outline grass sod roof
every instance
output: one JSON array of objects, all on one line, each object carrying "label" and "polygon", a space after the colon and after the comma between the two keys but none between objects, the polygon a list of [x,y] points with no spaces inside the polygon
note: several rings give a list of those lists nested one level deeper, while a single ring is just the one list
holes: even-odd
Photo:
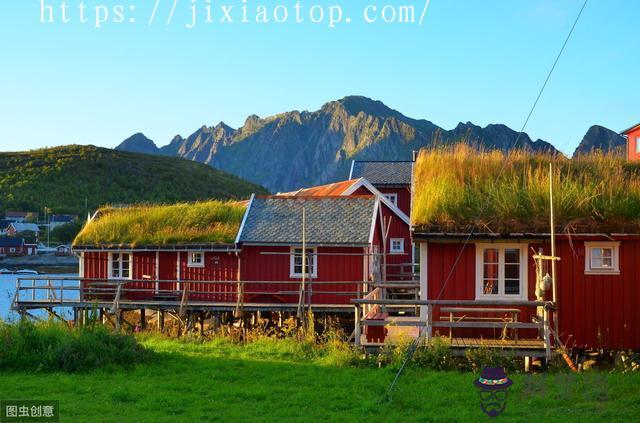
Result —
[{"label": "grass sod roof", "polygon": [[125,208],[104,208],[99,210],[99,216],[86,224],[74,241],[74,246],[125,245],[134,247],[148,245],[158,246],[205,243],[230,244],[234,242],[247,206],[237,202],[225,202],[213,200],[204,202],[167,205],[134,206]]},{"label": "grass sod roof", "polygon": [[468,233],[475,224],[475,233],[549,233],[549,163],[553,163],[555,228],[560,232],[581,233],[640,233],[640,164],[628,162],[611,154],[595,153],[571,159],[559,156],[518,151],[507,153],[496,151],[479,151],[461,144],[446,148],[420,151],[415,168],[412,222],[416,233],[436,232]]}]

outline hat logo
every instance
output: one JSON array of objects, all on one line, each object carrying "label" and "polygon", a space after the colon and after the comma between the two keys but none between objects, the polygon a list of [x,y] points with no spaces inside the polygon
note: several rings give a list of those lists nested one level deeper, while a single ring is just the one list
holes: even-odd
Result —
[{"label": "hat logo", "polygon": [[499,367],[485,367],[482,371],[480,376],[474,381],[474,385],[480,389],[480,408],[486,414],[491,417],[496,417],[506,410],[506,402],[508,395],[508,389],[513,383],[506,374],[503,368]]}]

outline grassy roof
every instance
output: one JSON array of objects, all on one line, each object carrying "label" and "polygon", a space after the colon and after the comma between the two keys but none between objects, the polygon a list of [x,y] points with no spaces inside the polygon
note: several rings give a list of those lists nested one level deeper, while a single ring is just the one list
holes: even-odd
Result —
[{"label": "grassy roof", "polygon": [[207,201],[195,203],[184,203],[172,205],[138,206],[123,208],[102,208],[98,217],[86,224],[74,241],[74,245],[128,245],[132,246],[149,245],[155,246],[200,243],[213,243],[228,244],[234,242],[245,211],[246,206],[236,202]]},{"label": "grassy roof", "polygon": [[447,148],[421,151],[415,165],[412,222],[418,232],[469,232],[475,225],[475,232],[494,232],[498,233],[521,232],[549,233],[549,163],[553,163],[554,207],[557,230],[581,233],[598,232],[621,233],[640,233],[640,165],[628,162],[612,154],[595,153],[571,159],[560,156],[522,152],[477,151],[463,144]]}]

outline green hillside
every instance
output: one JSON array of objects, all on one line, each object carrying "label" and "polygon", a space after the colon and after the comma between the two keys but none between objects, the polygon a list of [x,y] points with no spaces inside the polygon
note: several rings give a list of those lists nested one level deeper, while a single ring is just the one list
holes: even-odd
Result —
[{"label": "green hillside", "polygon": [[107,204],[119,205],[149,203],[170,203],[211,199],[247,199],[251,193],[263,194],[267,193],[265,189],[203,164],[181,159],[124,152],[90,146],[71,145],[62,147],[14,153],[0,153],[0,214],[8,210],[27,210],[38,211],[42,214],[45,206],[55,213],[73,213],[84,216],[88,210],[94,210],[98,207]]}]

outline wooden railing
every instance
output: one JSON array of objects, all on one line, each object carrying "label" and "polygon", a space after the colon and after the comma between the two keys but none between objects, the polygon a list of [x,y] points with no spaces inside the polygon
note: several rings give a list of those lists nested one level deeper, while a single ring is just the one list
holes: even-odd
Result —
[{"label": "wooden railing", "polygon": [[[96,301],[112,303],[114,309],[118,308],[120,303],[124,301],[130,303],[155,301],[153,302],[177,303],[182,311],[190,302],[207,303],[228,303],[240,306],[253,297],[262,296],[273,296],[273,304],[283,304],[282,298],[290,297],[295,303],[302,282],[298,280],[274,281],[240,281],[236,280],[218,281],[172,280],[134,279],[120,280],[97,278],[67,277],[24,277],[17,280],[15,293],[12,304],[14,309],[35,304],[62,306],[66,304],[91,303]],[[348,306],[350,299],[362,297],[363,293],[373,289],[369,281],[323,281],[314,279],[306,282],[308,286],[308,305],[326,305],[327,295],[344,298],[337,303]]]},{"label": "wooden railing", "polygon": [[[551,350],[557,341],[551,335],[551,324],[556,307],[554,303],[549,301],[510,301],[440,300],[397,300],[378,298],[369,298],[365,297],[361,299],[352,299],[355,309],[356,322],[355,333],[355,342],[358,347],[361,343],[361,335],[365,326],[384,326],[389,325],[390,321],[380,320],[366,320],[366,310],[370,310],[374,307],[384,307],[388,309],[405,309],[409,307],[421,308],[421,317],[409,320],[397,320],[392,323],[397,326],[417,326],[421,328],[420,334],[430,342],[434,328],[501,329],[535,329],[541,332],[547,357],[551,357]],[[508,321],[441,321],[433,319],[433,308],[442,306],[457,307],[477,307],[477,312],[482,312],[482,307],[498,307],[511,308],[515,307],[530,308],[536,310],[541,309],[543,313],[532,313],[537,316],[530,322]]]}]

